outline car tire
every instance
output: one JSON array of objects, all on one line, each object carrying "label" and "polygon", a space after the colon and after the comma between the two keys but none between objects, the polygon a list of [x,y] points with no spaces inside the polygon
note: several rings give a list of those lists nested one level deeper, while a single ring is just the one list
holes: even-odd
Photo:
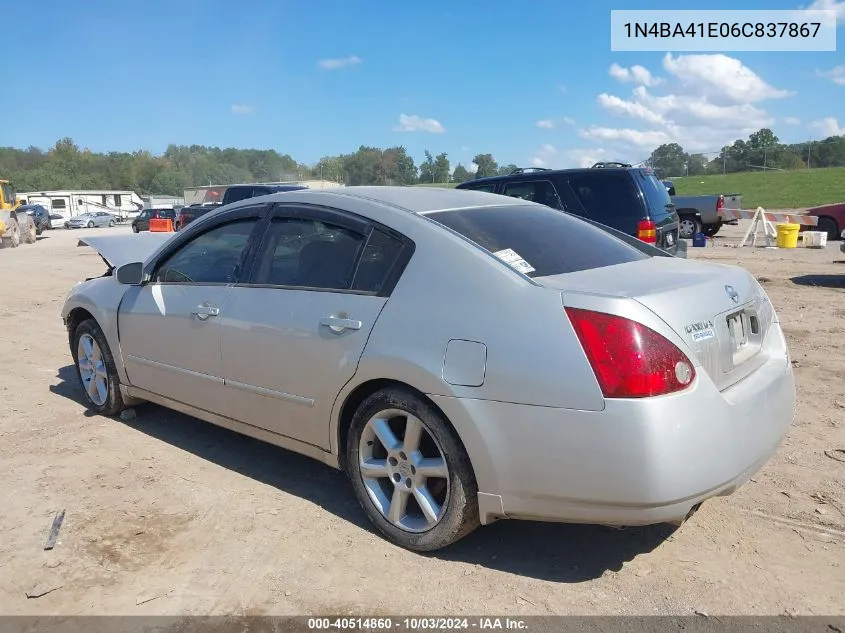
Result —
[{"label": "car tire", "polygon": [[695,234],[701,232],[702,228],[702,224],[699,218],[691,215],[682,215],[679,220],[679,236],[684,239],[692,239]]},{"label": "car tire", "polygon": [[832,241],[839,239],[840,237],[839,227],[837,223],[833,218],[827,217],[819,217],[817,225],[814,230],[827,233],[827,240]]},{"label": "car tire", "polygon": [[10,218],[6,229],[7,237],[2,238],[2,243],[4,247],[15,248],[20,245],[21,239],[19,224],[15,218]]},{"label": "car tire", "polygon": [[110,228],[115,226],[115,221],[113,220],[111,220],[108,225]]},{"label": "car tire", "polygon": [[713,225],[708,225],[702,229],[704,233],[707,237],[714,237],[720,230],[722,224],[715,224]]},{"label": "car tire", "polygon": [[[468,455],[454,430],[442,414],[428,401],[408,388],[397,387],[380,390],[365,399],[355,412],[348,432],[346,446],[346,469],[356,496],[371,522],[391,542],[413,551],[433,551],[450,545],[473,531],[479,526],[478,488]],[[404,436],[410,422],[418,429],[418,443]],[[388,437],[397,440],[390,451],[384,441],[385,427]],[[426,468],[436,474],[425,476],[420,458],[428,458]],[[405,507],[391,518],[391,509],[398,500],[396,508]],[[405,439],[412,443],[406,454]],[[400,427],[402,439],[398,440]]]},{"label": "car tire", "polygon": [[94,223],[93,221],[89,221],[87,225],[87,228],[92,228],[94,227]]},{"label": "car tire", "polygon": [[137,225],[133,224],[131,228],[134,233],[138,233],[139,231],[139,229]]},{"label": "car tire", "polygon": [[97,322],[92,319],[86,319],[77,325],[73,335],[71,350],[77,375],[85,395],[88,407],[102,415],[112,416],[121,412],[125,408],[120,389],[120,381],[114,359],[105,336]]}]

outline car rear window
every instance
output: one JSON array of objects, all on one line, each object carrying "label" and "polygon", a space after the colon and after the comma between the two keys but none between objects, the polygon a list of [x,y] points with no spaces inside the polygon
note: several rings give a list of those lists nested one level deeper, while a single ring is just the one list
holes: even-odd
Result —
[{"label": "car rear window", "polygon": [[644,195],[651,219],[659,224],[666,218],[674,213],[674,206],[671,201],[670,195],[666,187],[654,174],[643,171],[634,172],[635,181],[639,183]]},{"label": "car rear window", "polygon": [[566,213],[543,206],[527,205],[460,209],[430,213],[425,216],[445,226],[477,244],[533,278],[604,267],[649,258],[645,254],[600,229]]}]

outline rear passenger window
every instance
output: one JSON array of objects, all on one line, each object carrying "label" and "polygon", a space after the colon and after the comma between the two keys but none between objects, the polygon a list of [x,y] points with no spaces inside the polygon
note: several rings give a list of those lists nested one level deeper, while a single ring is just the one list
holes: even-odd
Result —
[{"label": "rear passenger window", "polygon": [[642,210],[638,208],[637,199],[626,174],[616,174],[602,173],[600,174],[576,174],[569,176],[568,181],[570,189],[582,206],[587,217],[598,222],[614,227],[620,220],[629,220],[635,216],[638,221],[642,215]]},{"label": "rear passenger window", "polygon": [[352,290],[378,293],[383,287],[392,272],[403,249],[403,243],[397,239],[380,230],[375,229],[366,245],[354,279]]},{"label": "rear passenger window", "polygon": [[473,186],[467,186],[461,188],[476,191],[489,192],[491,193],[495,191],[496,185],[495,183],[493,184],[489,184]]},{"label": "rear passenger window", "polygon": [[551,182],[543,180],[537,180],[525,182],[509,182],[504,185],[503,194],[509,196],[535,202],[558,209],[562,209],[563,207],[555,189]]}]

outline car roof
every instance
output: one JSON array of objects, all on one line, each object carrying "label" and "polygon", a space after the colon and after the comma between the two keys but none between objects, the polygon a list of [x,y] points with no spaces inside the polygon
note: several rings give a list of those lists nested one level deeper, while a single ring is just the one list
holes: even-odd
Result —
[{"label": "car roof", "polygon": [[498,182],[508,180],[526,180],[537,179],[541,180],[551,175],[564,174],[594,173],[598,172],[603,173],[607,172],[616,173],[634,172],[647,170],[647,168],[641,167],[604,167],[598,168],[588,167],[586,168],[552,169],[546,169],[538,171],[520,171],[515,173],[498,175],[474,179],[459,184],[458,187],[480,184]]},{"label": "car roof", "polygon": [[[440,211],[479,207],[514,206],[537,206],[535,202],[483,192],[450,188],[410,186],[348,186],[344,187],[321,189],[305,189],[296,191],[275,193],[260,197],[262,201],[283,202],[288,200],[302,202],[312,197],[321,204],[330,204],[331,197],[337,197],[339,202],[345,198],[355,198],[378,203],[416,214],[425,214]],[[254,204],[256,199],[252,198],[218,208],[214,211]]]}]

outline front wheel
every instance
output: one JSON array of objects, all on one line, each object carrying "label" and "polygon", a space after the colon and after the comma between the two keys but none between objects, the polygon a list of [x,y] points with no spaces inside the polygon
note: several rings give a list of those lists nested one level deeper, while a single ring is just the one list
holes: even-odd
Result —
[{"label": "front wheel", "polygon": [[426,400],[405,388],[392,388],[379,391],[365,400],[354,414],[346,444],[347,469],[355,494],[368,517],[381,533],[399,546],[416,551],[433,551],[450,545],[473,531],[479,524],[477,497],[478,490],[469,458],[455,432],[440,412]]},{"label": "front wheel", "polygon": [[709,225],[702,228],[704,233],[707,237],[712,237],[716,235],[719,231],[721,227],[721,224],[717,224],[713,225]]},{"label": "front wheel", "polygon": [[16,248],[20,245],[21,239],[19,224],[15,218],[11,218],[8,220],[7,231],[7,237],[2,238],[3,246],[6,247]]},{"label": "front wheel", "polygon": [[23,242],[29,244],[34,244],[37,240],[37,230],[35,225],[33,221],[28,221],[26,228],[22,235]]},{"label": "front wheel", "polygon": [[92,228],[94,227],[94,223],[93,221],[89,221],[87,225],[87,228]]},{"label": "front wheel", "polygon": [[115,225],[115,221],[113,220],[111,220],[108,226],[110,227],[114,227]]},{"label": "front wheel", "polygon": [[137,225],[135,224],[132,225],[132,230],[134,233],[138,233],[139,231],[139,229]]},{"label": "front wheel", "polygon": [[81,322],[75,329],[71,349],[79,380],[82,385],[89,407],[100,414],[110,416],[115,415],[123,409],[124,405],[119,388],[120,383],[113,357],[104,334],[97,322],[92,319],[88,319]]}]

